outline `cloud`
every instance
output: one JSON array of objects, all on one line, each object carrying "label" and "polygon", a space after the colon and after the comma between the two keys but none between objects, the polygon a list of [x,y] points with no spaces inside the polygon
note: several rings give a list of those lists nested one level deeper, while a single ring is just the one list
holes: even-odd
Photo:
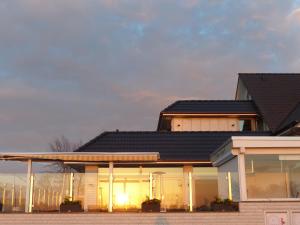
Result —
[{"label": "cloud", "polygon": [[0,2],[0,131],[1,149],[14,150],[47,150],[48,143],[56,136],[65,135],[75,141],[86,141],[105,130],[155,130],[160,110],[177,99],[233,99],[238,72],[299,72],[300,67],[299,52],[300,41],[298,27],[300,5],[295,1],[204,1],[191,0],[187,1],[143,1],[135,0],[127,1],[101,0],[5,0]]},{"label": "cloud", "polygon": [[294,24],[298,24],[296,25],[300,26],[300,8],[297,8],[291,12],[288,16],[287,18],[289,23]]}]

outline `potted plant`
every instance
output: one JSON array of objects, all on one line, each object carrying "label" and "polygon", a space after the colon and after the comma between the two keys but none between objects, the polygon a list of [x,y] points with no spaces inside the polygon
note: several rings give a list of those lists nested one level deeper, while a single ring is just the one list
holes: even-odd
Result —
[{"label": "potted plant", "polygon": [[84,211],[82,209],[81,202],[79,201],[73,201],[68,198],[65,198],[63,203],[60,204],[60,212],[80,212]]},{"label": "potted plant", "polygon": [[212,202],[210,206],[212,211],[238,211],[238,203],[234,202],[233,201],[229,199],[225,199],[223,200],[219,198],[216,198],[215,201]]},{"label": "potted plant", "polygon": [[149,198],[143,202],[141,208],[142,208],[142,212],[160,212],[161,206],[161,201],[158,199],[149,199]]}]

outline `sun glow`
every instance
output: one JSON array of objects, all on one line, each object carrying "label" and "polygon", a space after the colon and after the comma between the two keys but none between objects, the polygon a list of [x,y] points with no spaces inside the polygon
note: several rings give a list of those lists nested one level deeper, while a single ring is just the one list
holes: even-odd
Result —
[{"label": "sun glow", "polygon": [[126,193],[117,193],[116,200],[118,205],[124,205],[128,203],[128,194]]}]

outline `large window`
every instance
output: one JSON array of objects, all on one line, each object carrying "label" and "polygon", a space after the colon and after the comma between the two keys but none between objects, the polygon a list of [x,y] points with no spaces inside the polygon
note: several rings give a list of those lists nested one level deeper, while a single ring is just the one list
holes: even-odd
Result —
[{"label": "large window", "polygon": [[[149,198],[161,199],[161,206],[162,210],[169,211],[184,209],[183,194],[184,190],[183,173],[183,168],[181,167],[168,168],[162,167],[113,167],[113,193],[112,195],[113,211],[140,211],[142,202]],[[98,169],[98,201],[100,209],[107,211],[109,199],[109,181],[108,168],[103,167]]]},{"label": "large window", "polygon": [[283,198],[300,198],[300,155],[245,155],[246,172],[246,176],[247,192],[248,199]]},{"label": "large window", "polygon": [[185,210],[184,203],[184,190],[185,192],[184,181],[183,168],[181,167],[166,168],[162,167],[156,167],[152,168],[143,168],[143,174],[152,174],[152,188],[152,197],[155,198],[160,199],[161,201],[162,210],[169,211]]},{"label": "large window", "polygon": [[196,210],[203,208],[201,207],[209,206],[212,201],[217,197],[218,197],[218,175],[217,168],[198,167],[194,167],[193,170],[193,174],[194,204],[194,208],[196,208]]}]

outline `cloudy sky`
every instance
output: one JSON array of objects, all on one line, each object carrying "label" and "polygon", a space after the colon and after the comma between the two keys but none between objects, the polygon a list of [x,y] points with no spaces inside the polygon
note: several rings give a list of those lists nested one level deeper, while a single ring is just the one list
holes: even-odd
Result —
[{"label": "cloudy sky", "polygon": [[88,140],[105,130],[152,130],[156,128],[159,111],[177,99],[233,99],[238,72],[300,72],[300,0],[282,0],[247,1],[215,0],[206,1],[196,0],[142,0],[126,0],[122,1],[102,0],[0,0],[0,151],[43,151],[48,149],[48,144],[56,137],[64,135],[75,142]]}]

